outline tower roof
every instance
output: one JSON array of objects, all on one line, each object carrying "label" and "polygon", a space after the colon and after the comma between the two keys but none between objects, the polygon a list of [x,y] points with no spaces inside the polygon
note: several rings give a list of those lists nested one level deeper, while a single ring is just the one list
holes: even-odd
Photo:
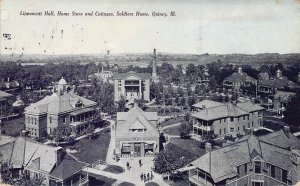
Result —
[{"label": "tower roof", "polygon": [[62,77],[58,83],[58,85],[67,85],[67,84],[66,80]]}]

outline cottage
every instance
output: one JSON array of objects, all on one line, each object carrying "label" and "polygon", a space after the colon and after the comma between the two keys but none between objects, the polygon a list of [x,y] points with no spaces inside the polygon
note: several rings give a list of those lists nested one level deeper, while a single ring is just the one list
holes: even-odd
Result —
[{"label": "cottage", "polygon": [[11,167],[12,177],[18,179],[25,175],[31,179],[36,178],[42,178],[44,179],[43,183],[46,185],[56,186],[63,185],[74,185],[79,182],[83,185],[88,185],[88,176],[86,172],[82,172],[83,168],[87,167],[87,164],[77,161],[73,158],[64,152],[64,150],[60,147],[55,147],[43,144],[26,137],[18,137],[13,139],[0,135],[0,139],[6,139],[5,141],[0,143],[0,150],[1,154],[0,159],[1,162],[7,162]]}]

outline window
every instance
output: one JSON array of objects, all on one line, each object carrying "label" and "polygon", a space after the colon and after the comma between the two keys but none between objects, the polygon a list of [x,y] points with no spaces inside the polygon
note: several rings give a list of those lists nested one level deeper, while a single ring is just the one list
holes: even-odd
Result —
[{"label": "window", "polygon": [[240,130],[238,125],[238,132]]},{"label": "window", "polygon": [[31,119],[31,124],[35,123],[34,122],[32,116]]},{"label": "window", "polygon": [[65,125],[66,121],[66,117],[63,116],[63,122]]},{"label": "window", "polygon": [[51,125],[52,121],[52,117],[49,117],[49,122]]},{"label": "window", "polygon": [[270,176],[274,178],[275,178],[275,166],[274,165],[270,165]]},{"label": "window", "polygon": [[250,123],[248,123],[248,128],[250,128]]},{"label": "window", "polygon": [[224,134],[226,134],[226,128],[224,128]]},{"label": "window", "polygon": [[263,182],[253,182],[252,180],[252,186],[263,186]]},{"label": "window", "polygon": [[232,117],[230,117],[230,122],[233,122],[234,120],[234,118]]},{"label": "window", "polygon": [[261,162],[257,161],[255,161],[255,173],[259,173],[260,175],[261,171]]},{"label": "window", "polygon": [[243,116],[243,120],[246,120],[246,116]]},{"label": "window", "polygon": [[239,121],[239,117],[237,117],[237,121]]},{"label": "window", "polygon": [[222,133],[222,130],[220,128],[219,130],[219,134],[221,137]]},{"label": "window", "polygon": [[243,126],[243,130],[244,132],[246,127],[244,126]]},{"label": "window", "polygon": [[226,122],[226,118],[224,118],[224,124]]},{"label": "window", "polygon": [[287,183],[287,171],[283,169],[282,170],[282,182]]},{"label": "window", "polygon": [[254,122],[252,120],[252,129],[254,126]]},{"label": "window", "polygon": [[230,128],[230,132],[234,132],[234,128]]},{"label": "window", "polygon": [[35,117],[34,120],[35,126],[37,123],[37,119]]}]

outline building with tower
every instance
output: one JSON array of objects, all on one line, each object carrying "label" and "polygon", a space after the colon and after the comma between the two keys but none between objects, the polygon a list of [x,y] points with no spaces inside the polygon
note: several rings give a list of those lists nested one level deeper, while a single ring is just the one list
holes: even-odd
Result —
[{"label": "building with tower", "polygon": [[30,136],[38,139],[46,137],[47,135],[51,135],[56,127],[64,126],[69,125],[73,128],[76,133],[80,135],[87,127],[89,122],[93,120],[96,112],[97,103],[88,99],[81,97],[74,93],[74,88],[72,91],[66,81],[62,78],[59,82],[56,88],[54,88],[52,95],[48,96],[37,102],[32,104],[25,108],[25,126],[27,131],[29,132]]}]

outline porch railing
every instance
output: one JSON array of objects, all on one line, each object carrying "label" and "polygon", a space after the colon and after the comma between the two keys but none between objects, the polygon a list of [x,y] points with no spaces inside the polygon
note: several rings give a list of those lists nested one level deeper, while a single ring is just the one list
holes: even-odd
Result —
[{"label": "porch railing", "polygon": [[74,186],[84,186],[88,185],[88,180],[89,182],[88,177],[89,176],[84,176],[86,177],[82,178],[77,182],[71,185]]}]

